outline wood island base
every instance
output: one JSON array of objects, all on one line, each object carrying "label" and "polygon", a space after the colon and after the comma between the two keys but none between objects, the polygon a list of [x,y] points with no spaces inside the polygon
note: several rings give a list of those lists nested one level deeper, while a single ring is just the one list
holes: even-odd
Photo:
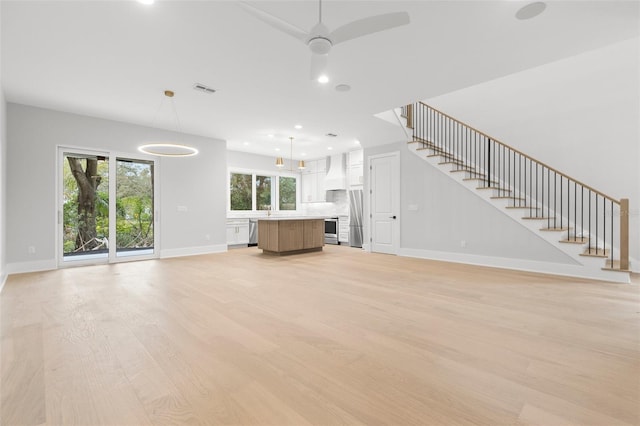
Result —
[{"label": "wood island base", "polygon": [[322,251],[324,244],[324,219],[292,218],[270,218],[258,220],[258,248],[262,249],[264,254],[281,255],[285,255],[303,253],[317,251]]}]

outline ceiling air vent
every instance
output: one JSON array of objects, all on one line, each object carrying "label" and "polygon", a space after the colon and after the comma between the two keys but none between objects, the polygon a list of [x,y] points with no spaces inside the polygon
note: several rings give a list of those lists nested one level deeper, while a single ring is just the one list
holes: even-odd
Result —
[{"label": "ceiling air vent", "polygon": [[337,137],[337,134],[331,133],[327,133],[326,136],[331,137]]},{"label": "ceiling air vent", "polygon": [[216,90],[212,88],[206,86],[202,84],[197,83],[195,84],[194,85],[194,89],[198,91],[201,91],[205,93],[211,94],[216,92]]}]

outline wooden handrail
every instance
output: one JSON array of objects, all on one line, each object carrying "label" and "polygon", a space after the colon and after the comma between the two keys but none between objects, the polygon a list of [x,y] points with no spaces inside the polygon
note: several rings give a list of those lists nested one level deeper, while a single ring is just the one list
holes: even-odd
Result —
[{"label": "wooden handrail", "polygon": [[419,103],[458,123],[495,142],[542,166],[567,179],[574,182],[591,191],[619,205],[621,204],[621,201],[613,198],[595,189],[590,186],[579,181],[536,159],[510,146],[475,128],[419,100]]}]

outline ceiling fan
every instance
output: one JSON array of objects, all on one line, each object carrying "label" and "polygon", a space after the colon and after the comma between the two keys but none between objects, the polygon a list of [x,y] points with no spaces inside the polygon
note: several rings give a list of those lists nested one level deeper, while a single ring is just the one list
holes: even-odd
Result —
[{"label": "ceiling fan", "polygon": [[408,24],[411,21],[407,12],[396,12],[377,15],[357,20],[346,24],[331,31],[322,23],[322,0],[319,0],[319,19],[317,24],[308,32],[304,30],[243,1],[238,2],[246,11],[262,21],[283,32],[299,40],[309,47],[312,53],[311,68],[311,79],[318,79],[326,70],[328,54],[332,47],[343,42],[378,32]]}]

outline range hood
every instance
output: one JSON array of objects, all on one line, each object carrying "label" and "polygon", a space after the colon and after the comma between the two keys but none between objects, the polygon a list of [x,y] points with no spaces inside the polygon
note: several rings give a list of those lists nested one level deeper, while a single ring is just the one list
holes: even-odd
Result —
[{"label": "range hood", "polygon": [[329,169],[325,178],[325,190],[329,191],[338,190],[346,190],[346,179],[345,154],[337,154],[339,155],[334,155],[328,158]]}]

